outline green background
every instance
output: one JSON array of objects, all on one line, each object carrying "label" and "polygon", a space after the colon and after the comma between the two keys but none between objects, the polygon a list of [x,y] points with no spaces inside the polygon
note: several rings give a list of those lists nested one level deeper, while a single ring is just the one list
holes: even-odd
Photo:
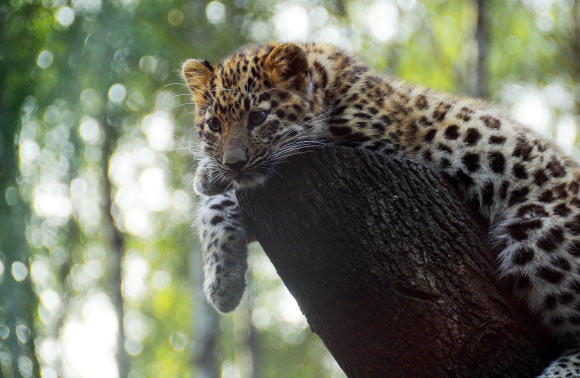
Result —
[{"label": "green background", "polygon": [[250,291],[233,315],[218,316],[202,297],[199,248],[190,224],[197,204],[191,189],[194,161],[189,152],[197,143],[192,130],[192,103],[179,77],[180,63],[191,56],[215,61],[241,45],[276,40],[321,40],[343,46],[383,73],[399,76],[411,82],[462,95],[482,96],[502,106],[508,114],[556,140],[563,149],[576,156],[580,103],[580,11],[576,0],[447,1],[443,0],[297,1],[238,0],[230,1],[134,0],[3,0],[0,4],[0,377],[19,377],[341,377],[345,376],[310,329],[264,254],[254,245],[250,258]]}]

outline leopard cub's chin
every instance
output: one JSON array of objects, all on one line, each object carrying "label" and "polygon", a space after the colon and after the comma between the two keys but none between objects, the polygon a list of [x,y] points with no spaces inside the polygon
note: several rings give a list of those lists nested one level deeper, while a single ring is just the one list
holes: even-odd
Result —
[{"label": "leopard cub's chin", "polygon": [[263,185],[267,182],[268,178],[267,176],[261,174],[259,175],[242,175],[231,179],[236,189],[248,189],[258,187]]}]

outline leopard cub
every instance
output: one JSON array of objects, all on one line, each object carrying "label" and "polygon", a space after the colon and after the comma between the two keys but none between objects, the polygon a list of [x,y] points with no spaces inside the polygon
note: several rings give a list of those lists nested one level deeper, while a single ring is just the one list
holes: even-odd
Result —
[{"label": "leopard cub", "polygon": [[[267,45],[243,48],[213,66],[208,61],[188,60],[183,64],[182,73],[196,103],[195,122],[204,158],[196,171],[195,189],[202,196],[197,222],[201,242],[205,276],[204,290],[209,300],[221,312],[231,311],[237,306],[244,292],[247,246],[253,237],[238,206],[234,189],[264,184],[276,168],[276,164],[300,149],[323,144],[333,144],[368,150],[380,154],[398,154],[427,165],[455,181],[470,203],[476,203],[482,215],[489,219],[491,239],[499,246],[499,276],[512,278],[516,295],[522,298],[531,310],[540,315],[546,327],[554,334],[580,338],[580,166],[551,143],[482,101],[455,97],[429,90],[377,74],[355,57],[333,46],[319,43],[271,43]],[[580,374],[580,355],[574,350],[556,361],[542,374],[543,378]]]}]

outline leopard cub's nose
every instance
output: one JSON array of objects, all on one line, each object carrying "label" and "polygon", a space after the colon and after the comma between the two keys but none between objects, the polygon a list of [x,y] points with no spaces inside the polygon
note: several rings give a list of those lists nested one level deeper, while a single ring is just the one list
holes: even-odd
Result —
[{"label": "leopard cub's nose", "polygon": [[235,172],[241,172],[241,171],[249,160],[247,150],[244,142],[238,138],[230,138],[226,144],[222,158],[222,161],[225,167]]},{"label": "leopard cub's nose", "polygon": [[224,162],[224,165],[230,169],[237,172],[240,172],[246,164],[247,160],[238,160],[240,161],[230,162]]}]

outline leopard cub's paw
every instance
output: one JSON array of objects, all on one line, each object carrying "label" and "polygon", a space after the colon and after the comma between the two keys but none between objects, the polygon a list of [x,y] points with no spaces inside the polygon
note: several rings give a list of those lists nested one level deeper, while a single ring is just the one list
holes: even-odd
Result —
[{"label": "leopard cub's paw", "polygon": [[211,160],[207,158],[200,161],[196,170],[194,178],[194,191],[199,195],[211,196],[224,193],[227,189],[227,183],[223,180],[218,179],[218,176],[212,167]]},{"label": "leopard cub's paw", "polygon": [[202,247],[202,255],[204,266],[204,292],[209,302],[220,312],[229,312],[235,309],[241,300],[246,286],[245,275],[247,268],[247,250],[248,236],[237,201],[233,192],[226,193],[202,199],[198,215],[198,225],[199,235]]},{"label": "leopard cub's paw", "polygon": [[[246,287],[245,276],[247,269],[247,246],[241,238],[237,240],[228,240],[227,243],[219,244],[216,250],[221,250],[221,252],[211,252],[207,262],[204,266],[204,292],[209,302],[220,312],[225,313],[233,311],[239,304],[243,296]],[[216,256],[215,253],[222,253],[222,256]]]}]

